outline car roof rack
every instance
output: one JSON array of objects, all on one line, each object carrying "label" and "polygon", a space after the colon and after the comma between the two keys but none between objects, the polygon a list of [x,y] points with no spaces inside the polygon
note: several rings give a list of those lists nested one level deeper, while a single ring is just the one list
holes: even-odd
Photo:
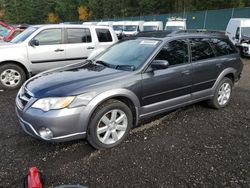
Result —
[{"label": "car roof rack", "polygon": [[171,31],[167,31],[165,30],[163,31],[145,31],[141,32],[136,35],[138,37],[153,37],[160,38],[164,38],[173,33]]},{"label": "car roof rack", "polygon": [[186,30],[181,30],[174,33],[186,33],[190,34],[197,33],[212,34],[223,34],[224,36],[225,32],[226,31],[214,30],[200,29],[190,29]]},{"label": "car roof rack", "polygon": [[200,34],[217,35],[225,35],[225,33],[224,31],[212,30],[199,29],[196,29],[192,30],[182,30],[173,32],[171,31],[166,30],[160,31],[145,31],[141,32],[134,36],[126,36],[122,39],[132,39],[140,37],[144,37],[159,38],[163,38],[175,36],[180,35],[196,34]]}]

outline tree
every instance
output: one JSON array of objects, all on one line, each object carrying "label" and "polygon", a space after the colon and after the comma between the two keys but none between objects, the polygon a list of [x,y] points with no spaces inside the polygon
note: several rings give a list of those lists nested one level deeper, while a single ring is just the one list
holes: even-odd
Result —
[{"label": "tree", "polygon": [[49,23],[57,23],[59,20],[58,15],[56,13],[50,12],[48,14],[48,19],[47,19]]},{"label": "tree", "polygon": [[79,20],[84,21],[88,20],[91,16],[91,12],[89,12],[88,8],[86,6],[82,5],[81,4],[78,8]]},{"label": "tree", "polygon": [[[250,0],[212,0],[208,1],[194,0],[119,0],[121,1],[113,0],[0,0],[0,19],[4,19],[9,23],[20,23],[39,24],[46,23],[50,20],[62,21],[62,22],[69,21],[85,20],[94,19],[92,20],[108,19],[133,16],[149,15],[164,14],[168,13],[201,10],[217,9],[226,8],[250,6]],[[50,19],[48,15],[50,12]]]}]

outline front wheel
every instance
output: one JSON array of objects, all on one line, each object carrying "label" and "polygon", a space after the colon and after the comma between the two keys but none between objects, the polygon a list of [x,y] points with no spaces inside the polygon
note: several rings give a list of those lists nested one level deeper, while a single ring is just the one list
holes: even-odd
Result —
[{"label": "front wheel", "polygon": [[3,89],[11,90],[19,88],[23,84],[26,79],[26,77],[25,73],[23,69],[17,65],[13,64],[5,64],[1,66],[0,67],[0,88]]},{"label": "front wheel", "polygon": [[214,97],[209,101],[209,105],[214,108],[218,109],[226,107],[230,101],[231,100],[232,92],[233,83],[231,79],[224,77],[226,78],[223,78],[217,87],[215,91]]},{"label": "front wheel", "polygon": [[119,145],[126,137],[132,125],[132,113],[130,109],[127,105],[120,101],[116,100],[110,100],[104,103],[99,107],[97,109],[92,116],[88,131],[87,139],[90,144],[95,148],[97,149],[101,149],[110,148]]}]

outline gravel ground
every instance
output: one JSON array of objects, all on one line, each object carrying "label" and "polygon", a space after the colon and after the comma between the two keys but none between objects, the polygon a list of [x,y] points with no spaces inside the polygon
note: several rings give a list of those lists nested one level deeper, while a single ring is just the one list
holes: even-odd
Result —
[{"label": "gravel ground", "polygon": [[46,187],[51,187],[62,184],[78,183],[92,187],[250,187],[250,60],[244,60],[245,65],[242,79],[235,87],[233,98],[229,106],[222,110],[214,110],[201,103],[187,107],[142,122],[140,127],[133,130],[126,141],[118,147],[108,150],[96,151],[83,140],[59,144],[50,144],[36,140],[24,134],[18,124],[14,108],[14,99],[17,92],[0,92],[0,146],[1,150],[0,157],[0,187],[22,187],[22,179],[30,166],[37,166],[46,176]]}]

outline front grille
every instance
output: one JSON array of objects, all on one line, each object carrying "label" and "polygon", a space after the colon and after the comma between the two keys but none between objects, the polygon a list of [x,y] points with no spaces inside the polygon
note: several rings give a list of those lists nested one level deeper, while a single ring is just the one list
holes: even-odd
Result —
[{"label": "front grille", "polygon": [[18,101],[17,101],[19,106],[21,109],[25,108],[25,107],[32,98],[32,96],[28,90],[24,88],[25,89],[22,89],[19,93],[18,97]]}]

